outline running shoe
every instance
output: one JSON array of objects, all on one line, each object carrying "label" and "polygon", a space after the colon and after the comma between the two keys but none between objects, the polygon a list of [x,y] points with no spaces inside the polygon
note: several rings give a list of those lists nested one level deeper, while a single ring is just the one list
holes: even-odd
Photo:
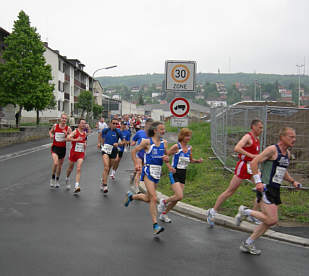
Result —
[{"label": "running shoe", "polygon": [[76,194],[80,192],[81,190],[79,186],[77,186],[76,188],[75,186],[74,194]]},{"label": "running shoe", "polygon": [[258,249],[257,250],[255,246],[253,242],[251,245],[250,245],[243,241],[242,242],[240,246],[240,250],[245,253],[249,253],[253,255],[260,255],[262,251]]},{"label": "running shoe", "polygon": [[124,202],[124,206],[127,207],[128,207],[130,203],[133,199],[132,196],[133,198],[133,193],[130,191],[129,190],[126,194]]},{"label": "running shoe", "polygon": [[110,176],[114,181],[115,177],[115,171],[112,170],[110,174]]},{"label": "running shoe", "polygon": [[164,231],[164,227],[161,226],[157,224],[156,223],[153,227],[153,234],[156,235],[157,235]]},{"label": "running shoe", "polygon": [[66,186],[66,190],[70,190],[71,188],[69,181],[69,179],[66,179],[65,182]]},{"label": "running shoe", "polygon": [[159,217],[159,219],[163,222],[167,223],[171,223],[173,221],[166,215],[168,214],[161,214]]},{"label": "running shoe", "polygon": [[238,210],[238,212],[236,216],[235,217],[235,222],[236,226],[240,226],[241,222],[248,216],[245,214],[245,210],[248,209],[246,206],[241,205]]},{"label": "running shoe", "polygon": [[55,180],[54,179],[50,179],[50,188],[54,188],[55,186]]},{"label": "running shoe", "polygon": [[108,193],[108,186],[106,185],[101,185],[100,190],[104,193],[106,193],[104,194]]},{"label": "running shoe", "polygon": [[161,213],[165,211],[166,209],[166,205],[164,199],[160,199],[160,202],[157,208],[159,213]]},{"label": "running shoe", "polygon": [[56,181],[55,188],[59,188],[60,186],[60,185],[59,181]]},{"label": "running shoe", "polygon": [[208,223],[210,228],[213,228],[215,223],[215,214],[213,210],[214,209],[208,209],[206,212],[207,219],[207,223]]},{"label": "running shoe", "polygon": [[252,216],[247,216],[246,220],[249,222],[253,223],[257,225],[260,225],[262,222],[258,219]]}]

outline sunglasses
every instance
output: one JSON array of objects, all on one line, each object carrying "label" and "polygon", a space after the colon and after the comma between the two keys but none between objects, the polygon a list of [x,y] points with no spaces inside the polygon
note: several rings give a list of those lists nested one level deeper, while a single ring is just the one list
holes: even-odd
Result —
[{"label": "sunglasses", "polygon": [[113,125],[117,125],[119,123],[112,123]]}]

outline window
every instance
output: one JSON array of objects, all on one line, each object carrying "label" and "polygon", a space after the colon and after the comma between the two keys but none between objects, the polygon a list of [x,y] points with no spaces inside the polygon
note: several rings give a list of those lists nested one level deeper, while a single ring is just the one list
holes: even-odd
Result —
[{"label": "window", "polygon": [[64,92],[64,84],[60,81],[58,81],[58,89],[60,92]]},{"label": "window", "polygon": [[61,101],[58,101],[58,111],[61,111]]}]

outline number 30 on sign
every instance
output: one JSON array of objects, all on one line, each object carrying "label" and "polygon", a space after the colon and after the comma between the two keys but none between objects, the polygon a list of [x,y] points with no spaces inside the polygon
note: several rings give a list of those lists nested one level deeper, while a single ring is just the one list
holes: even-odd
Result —
[{"label": "number 30 on sign", "polygon": [[182,92],[191,92],[195,91],[195,77],[196,63],[193,61],[166,61],[165,70],[165,75],[166,91]]}]

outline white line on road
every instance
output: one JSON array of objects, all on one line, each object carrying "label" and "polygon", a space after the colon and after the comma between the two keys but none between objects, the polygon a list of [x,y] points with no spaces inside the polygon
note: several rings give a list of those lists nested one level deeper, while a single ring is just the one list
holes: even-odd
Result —
[{"label": "white line on road", "polygon": [[48,144],[47,144],[32,148],[24,150],[9,154],[3,155],[0,156],[0,162],[15,158],[30,154],[35,152],[49,148],[52,144],[50,143]]}]

